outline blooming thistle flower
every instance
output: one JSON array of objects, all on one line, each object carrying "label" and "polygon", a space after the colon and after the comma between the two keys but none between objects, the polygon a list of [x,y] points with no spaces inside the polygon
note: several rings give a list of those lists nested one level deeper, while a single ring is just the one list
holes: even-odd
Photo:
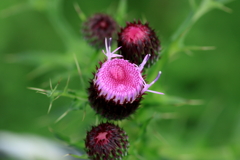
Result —
[{"label": "blooming thistle flower", "polygon": [[152,83],[148,84],[147,85],[141,73],[143,68],[150,56],[150,54],[146,55],[143,61],[139,66],[121,58],[116,58],[123,56],[114,53],[121,48],[119,47],[112,52],[111,51],[111,38],[109,38],[109,41],[105,38],[106,52],[102,51],[107,57],[107,59],[104,63],[100,62],[100,67],[95,74],[93,80],[90,81],[90,86],[88,89],[89,96],[88,98],[91,106],[97,113],[110,120],[120,120],[125,118],[132,114],[139,107],[142,97],[146,91],[155,93],[160,94],[164,93],[148,90],[148,88],[157,81],[160,76],[161,72],[159,72],[156,78]]},{"label": "blooming thistle flower", "polygon": [[83,35],[86,40],[93,46],[97,48],[101,48],[104,47],[104,38],[107,37],[111,37],[115,36],[118,28],[118,24],[116,22],[113,18],[106,14],[105,14],[100,13],[96,14],[87,19],[87,20],[84,24],[83,22],[82,31]]},{"label": "blooming thistle flower", "polygon": [[86,151],[88,155],[91,160],[109,160],[120,159],[127,155],[128,145],[129,147],[128,137],[125,131],[118,126],[115,125],[107,122],[108,123],[102,123],[97,126],[92,127],[91,131],[88,131],[87,134],[85,141],[85,145]]},{"label": "blooming thistle flower", "polygon": [[133,23],[126,23],[126,27],[125,28],[121,28],[120,32],[118,34],[118,46],[123,46],[120,50],[120,54],[126,59],[133,63],[138,64],[142,62],[146,55],[150,54],[152,56],[148,59],[150,60],[147,64],[148,68],[150,66],[159,59],[160,51],[160,42],[154,30],[149,27],[148,23],[142,24],[140,20],[138,22],[134,21]]}]

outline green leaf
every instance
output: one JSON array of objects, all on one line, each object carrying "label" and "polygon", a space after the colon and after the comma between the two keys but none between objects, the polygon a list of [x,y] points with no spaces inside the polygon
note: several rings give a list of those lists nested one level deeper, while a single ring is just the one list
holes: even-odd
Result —
[{"label": "green leaf", "polygon": [[144,137],[147,131],[147,128],[149,124],[153,118],[153,116],[149,118],[142,123],[140,129],[137,141],[139,141],[143,139],[144,139]]},{"label": "green leaf", "polygon": [[127,8],[127,0],[120,0],[119,3],[116,15],[117,15],[116,20],[117,20],[119,24],[123,24],[126,16]]},{"label": "green leaf", "polygon": [[54,136],[58,139],[68,144],[69,145],[71,145],[71,141],[69,137],[66,136],[61,134],[54,131],[53,130],[52,128],[49,128],[50,132],[53,133]]}]

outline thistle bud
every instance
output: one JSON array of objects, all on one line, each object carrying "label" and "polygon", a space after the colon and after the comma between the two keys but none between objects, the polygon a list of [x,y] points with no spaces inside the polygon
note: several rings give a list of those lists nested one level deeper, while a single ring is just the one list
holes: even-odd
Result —
[{"label": "thistle bud", "polygon": [[121,159],[125,156],[127,155],[128,145],[129,147],[128,137],[125,131],[118,126],[108,122],[106,123],[102,123],[97,126],[93,126],[91,130],[87,132],[87,135],[85,141],[85,145],[86,151],[88,155],[91,160],[110,160]]},{"label": "thistle bud", "polygon": [[82,33],[84,37],[89,43],[91,45],[99,49],[104,47],[104,41],[105,37],[112,37],[116,36],[116,34],[118,26],[115,20],[110,16],[106,14],[98,13],[88,18],[85,23],[83,23],[82,29]]},{"label": "thistle bud", "polygon": [[126,27],[122,28],[118,34],[118,46],[121,46],[120,53],[123,57],[133,63],[138,64],[142,62],[145,56],[149,54],[151,55],[147,64],[148,68],[149,67],[155,62],[159,59],[160,53],[160,42],[154,30],[149,27],[148,23],[143,24],[141,23],[143,22],[139,21],[138,22],[134,21],[133,23],[128,23],[127,22]]}]

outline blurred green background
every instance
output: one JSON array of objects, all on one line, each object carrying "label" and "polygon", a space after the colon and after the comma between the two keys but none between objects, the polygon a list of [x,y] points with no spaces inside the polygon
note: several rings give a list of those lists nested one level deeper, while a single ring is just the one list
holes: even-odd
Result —
[{"label": "blurred green background", "polygon": [[[148,110],[144,106],[139,112],[136,122],[143,122],[157,111],[156,118],[149,124],[146,136],[148,140],[145,144],[150,148],[138,147],[145,153],[139,153],[139,159],[212,159],[216,160],[223,159],[240,159],[240,103],[239,99],[240,91],[240,46],[240,20],[240,1],[235,0],[225,5],[232,10],[229,14],[216,8],[200,18],[191,29],[185,40],[185,45],[208,46],[215,46],[215,50],[184,52],[180,52],[171,60],[166,63],[161,69],[162,75],[159,81],[151,89],[156,90],[156,86],[161,85],[160,89],[167,95],[190,99],[203,100],[199,105],[186,105],[178,104],[160,105],[157,100]],[[71,112],[57,124],[53,122],[65,112],[72,101],[67,98],[60,98],[54,102],[51,112],[47,114],[49,99],[26,88],[35,87],[49,89],[49,79],[60,79],[66,75],[71,75],[73,67],[76,71],[75,63],[67,65],[73,61],[73,53],[77,54],[78,61],[82,70],[90,72],[85,75],[85,84],[91,76],[93,69],[80,62],[89,61],[89,53],[94,54],[95,50],[90,48],[82,39],[80,32],[81,21],[72,4],[77,3],[87,17],[97,12],[113,13],[118,6],[119,0],[111,0],[97,1],[61,0],[58,6],[51,6],[55,0],[1,0],[0,5],[0,71],[1,75],[0,82],[0,129],[20,133],[31,133],[55,139],[49,130],[49,126],[70,137],[75,141],[84,138],[86,130],[95,123],[94,113],[87,109],[90,113],[86,115],[86,121],[82,123],[83,110]],[[164,50],[172,35],[179,27],[191,11],[190,0],[152,0],[148,1],[140,0],[138,1],[128,1],[126,21],[131,21],[135,19],[146,19],[159,36]],[[73,73],[68,87],[74,90],[83,90],[88,86],[82,86],[78,77]],[[134,119],[129,122],[126,120],[120,124],[129,134],[130,139],[135,136]],[[41,68],[43,61],[37,60],[41,56],[54,54],[46,63],[56,62],[61,65],[56,65],[49,69]],[[60,87],[64,88],[66,79],[63,78]],[[66,52],[69,52],[68,59],[63,58]],[[60,55],[63,59],[56,59],[56,55]],[[56,17],[55,13],[62,16]],[[55,80],[52,85],[57,85]],[[145,98],[151,98],[151,94]],[[196,0],[197,5],[201,2]],[[66,27],[70,30],[64,31]],[[100,56],[101,61],[104,56]],[[153,98],[157,99],[154,94]],[[64,28],[61,24],[65,24]]]}]

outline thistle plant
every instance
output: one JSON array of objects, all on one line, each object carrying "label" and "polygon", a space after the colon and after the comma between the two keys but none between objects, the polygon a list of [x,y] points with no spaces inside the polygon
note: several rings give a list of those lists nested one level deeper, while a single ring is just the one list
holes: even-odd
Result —
[{"label": "thistle plant", "polygon": [[[177,116],[177,109],[173,109],[170,113],[164,113],[164,106],[197,105],[199,101],[190,100],[179,96],[172,96],[167,93],[165,86],[169,85],[158,81],[161,73],[160,70],[165,74],[164,67],[178,56],[180,52],[188,52],[196,50],[214,49],[212,47],[192,46],[188,46],[185,42],[186,36],[197,21],[210,10],[218,8],[223,10],[227,10],[224,5],[228,0],[217,1],[215,0],[203,0],[198,4],[193,0],[189,0],[192,7],[192,11],[183,23],[179,26],[171,37],[164,41],[159,39],[161,32],[149,22],[143,23],[143,20],[135,21],[136,17],[131,18],[127,17],[127,0],[120,0],[118,5],[114,8],[110,14],[102,13],[96,11],[87,17],[78,4],[73,4],[81,21],[81,35],[75,34],[67,21],[63,18],[61,8],[63,4],[61,0],[53,0],[51,1],[44,1],[45,5],[42,11],[46,13],[55,29],[64,43],[64,54],[59,54],[49,53],[44,51],[34,55],[30,52],[22,55],[17,55],[17,59],[21,59],[24,63],[30,59],[36,65],[36,69],[31,72],[31,78],[35,78],[45,75],[49,72],[58,74],[50,79],[50,89],[45,89],[32,87],[29,88],[47,96],[50,100],[48,114],[55,118],[55,123],[50,125],[54,134],[70,146],[74,146],[80,151],[80,155],[68,154],[77,158],[102,159],[106,160],[111,159],[158,159],[161,157],[168,159],[181,159],[180,156],[176,158],[172,153],[179,154],[171,146],[166,143],[159,143],[158,140],[165,140],[159,133],[159,124],[166,115],[171,118]],[[64,112],[57,107],[62,104],[53,105],[60,97],[65,97],[72,101],[62,106],[67,110]],[[39,1],[29,1],[30,6],[35,9]],[[61,80],[66,81],[66,85],[62,86]],[[156,93],[156,94],[145,95],[149,92]],[[60,73],[59,68],[65,68]],[[112,46],[117,49],[111,51]],[[192,155],[191,159],[198,159]],[[144,71],[144,67],[149,67]],[[70,82],[71,78],[75,82]],[[156,91],[161,91],[166,94],[161,93]],[[89,130],[89,126],[94,126]],[[152,81],[147,83],[148,79]],[[56,84],[54,88],[52,84]]]}]

